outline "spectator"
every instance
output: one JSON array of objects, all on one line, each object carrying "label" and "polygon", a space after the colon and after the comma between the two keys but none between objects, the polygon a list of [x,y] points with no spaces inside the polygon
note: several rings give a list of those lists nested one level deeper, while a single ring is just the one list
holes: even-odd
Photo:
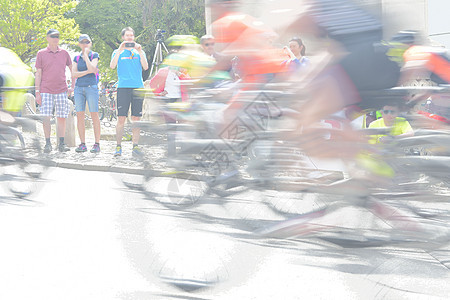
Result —
[{"label": "spectator", "polygon": [[[118,81],[117,96],[118,120],[116,130],[116,138],[117,144],[114,156],[121,156],[122,152],[122,148],[121,143],[124,129],[124,125],[131,105],[131,115],[132,121],[139,121],[142,115],[142,110],[143,100],[142,96],[135,94],[134,89],[139,88],[143,88],[142,70],[148,70],[148,63],[144,52],[141,45],[134,42],[135,37],[134,30],[130,27],[125,27],[121,33],[123,41],[120,45],[118,49],[114,50],[111,60],[110,66],[113,70],[117,66]],[[142,153],[138,146],[140,132],[140,128],[134,128],[132,137],[133,147],[132,155],[141,157]]]},{"label": "spectator", "polygon": [[58,31],[54,29],[50,29],[47,33],[46,37],[48,44],[47,48],[41,50],[37,53],[36,62],[36,77],[35,81],[36,97],[36,102],[41,105],[40,112],[46,117],[43,121],[43,126],[46,143],[43,152],[48,153],[52,151],[50,139],[51,128],[50,121],[50,117],[53,113],[53,108],[55,107],[58,127],[57,125],[59,139],[58,150],[63,153],[70,150],[65,144],[64,140],[66,123],[70,108],[67,97],[73,90],[72,88],[68,89],[65,74],[66,66],[69,67],[71,72],[72,62],[69,53],[65,50],[59,47],[59,39],[60,35]]},{"label": "spectator", "polygon": [[289,42],[287,47],[286,45],[284,48],[290,58],[289,62],[289,66],[290,70],[294,72],[304,67],[309,65],[310,61],[305,55],[306,51],[305,45],[304,45],[302,40],[301,39],[297,37],[293,37]]},{"label": "spectator", "polygon": [[214,48],[215,44],[215,40],[213,36],[211,35],[205,35],[200,38],[200,43],[203,50],[206,54],[213,57],[217,60],[218,54],[216,53]]},{"label": "spectator", "polygon": [[77,127],[81,144],[74,150],[77,152],[86,152],[87,148],[85,142],[85,115],[86,101],[88,104],[94,130],[95,143],[90,151],[92,153],[96,153],[100,152],[100,123],[98,111],[99,111],[99,98],[97,65],[99,60],[99,54],[91,50],[92,42],[90,38],[86,33],[79,36],[79,46],[81,50],[80,54],[74,57],[73,69],[72,73],[75,78],[77,78],[74,91],[75,105],[75,109],[77,113]]},{"label": "spectator", "polygon": [[236,65],[237,57],[233,56],[226,56],[219,53],[215,51],[215,40],[214,36],[210,35],[205,35],[200,38],[200,44],[205,54],[214,58],[218,64],[216,68],[213,69],[224,70],[228,72],[232,80],[238,80],[239,78],[238,74],[236,70],[237,66]]},{"label": "spectator", "polygon": [[405,118],[398,117],[399,111],[399,107],[392,104],[384,106],[382,110],[381,109],[382,118],[381,118],[370,123],[369,128],[384,128],[391,127],[390,135],[377,135],[373,136],[369,142],[373,144],[378,143],[385,143],[390,141],[396,138],[400,138],[404,137],[413,136],[414,132],[409,123]]}]

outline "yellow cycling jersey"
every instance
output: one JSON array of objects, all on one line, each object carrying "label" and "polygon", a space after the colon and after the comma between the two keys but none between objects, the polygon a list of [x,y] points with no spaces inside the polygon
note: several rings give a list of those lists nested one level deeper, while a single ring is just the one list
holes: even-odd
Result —
[{"label": "yellow cycling jersey", "polygon": [[11,90],[2,93],[3,107],[5,111],[17,112],[21,110],[26,100],[24,96],[26,91],[26,88],[34,85],[34,77],[30,67],[23,63],[21,59],[11,50],[0,46],[0,75],[4,79],[4,87],[19,88],[23,87],[24,89]]},{"label": "yellow cycling jersey", "polygon": [[[404,118],[400,117],[396,117],[394,124],[391,129],[390,135],[395,136],[403,134],[408,132],[412,132],[413,130],[408,121]],[[370,122],[369,128],[384,128],[389,127],[385,125],[384,120],[385,119],[381,118],[377,120],[376,120],[371,123]],[[380,143],[380,138],[381,138],[386,135],[373,135],[369,141],[369,143],[373,144]]]}]

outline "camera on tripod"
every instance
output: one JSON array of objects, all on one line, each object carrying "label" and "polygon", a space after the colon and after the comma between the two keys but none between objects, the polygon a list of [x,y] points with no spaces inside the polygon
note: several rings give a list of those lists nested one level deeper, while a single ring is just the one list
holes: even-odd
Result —
[{"label": "camera on tripod", "polygon": [[156,43],[156,47],[149,76],[151,77],[153,74],[154,67],[157,73],[159,66],[160,65],[161,65],[163,61],[163,51],[164,49],[166,53],[170,53],[164,43],[164,34],[166,31],[159,29],[157,29],[157,31],[155,35]]},{"label": "camera on tripod", "polygon": [[164,39],[164,35],[162,34],[166,32],[165,30],[157,29],[157,33],[155,34],[155,38],[157,41],[158,42],[162,42]]}]

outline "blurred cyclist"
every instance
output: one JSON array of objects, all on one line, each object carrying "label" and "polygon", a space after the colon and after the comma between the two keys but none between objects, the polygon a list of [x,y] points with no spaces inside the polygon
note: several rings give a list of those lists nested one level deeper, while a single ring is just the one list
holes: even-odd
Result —
[{"label": "blurred cyclist", "polygon": [[[327,67],[314,81],[310,86],[311,99],[300,108],[302,115],[300,122],[301,125],[307,126],[349,105],[362,102],[369,102],[373,100],[364,96],[364,91],[382,90],[396,86],[400,78],[400,65],[394,61],[383,51],[376,47],[382,39],[382,25],[379,21],[352,2],[347,0],[317,0],[313,1],[306,1],[309,6],[307,12],[299,18],[298,22],[294,26],[297,31],[308,31],[320,38],[325,38],[329,46],[329,53],[334,56],[335,62]],[[357,18],[358,24],[354,23]]]},{"label": "blurred cyclist", "polygon": [[[0,46],[0,89],[3,87],[13,88],[24,87],[28,87],[33,85],[34,77],[30,67],[23,63],[19,56],[11,50]],[[14,114],[21,111],[25,102],[25,98],[24,95],[26,91],[25,89],[15,89],[8,91],[0,91],[0,108]]]}]

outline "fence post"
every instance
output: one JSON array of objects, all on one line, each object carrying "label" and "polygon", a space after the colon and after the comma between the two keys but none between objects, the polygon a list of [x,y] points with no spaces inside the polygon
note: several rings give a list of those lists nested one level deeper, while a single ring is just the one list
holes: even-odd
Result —
[{"label": "fence post", "polygon": [[[74,147],[76,146],[75,139],[75,125],[73,113],[74,109],[74,104],[68,98],[67,100],[69,104],[69,115],[66,120],[65,138],[64,140],[66,145],[70,147]],[[58,127],[58,123],[56,120],[56,128]],[[58,131],[59,130],[55,131],[58,132]]]}]

